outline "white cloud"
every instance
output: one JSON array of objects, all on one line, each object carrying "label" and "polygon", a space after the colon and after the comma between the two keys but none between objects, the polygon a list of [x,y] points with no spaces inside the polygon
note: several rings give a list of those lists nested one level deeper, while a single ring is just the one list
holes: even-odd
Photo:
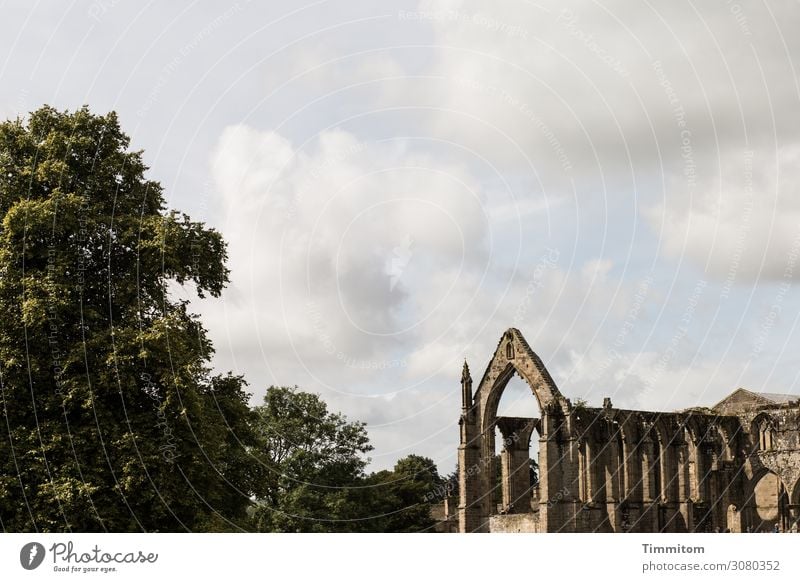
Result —
[{"label": "white cloud", "polygon": [[776,134],[794,137],[799,122],[790,113],[798,107],[798,86],[794,81],[793,58],[800,54],[797,38],[780,27],[790,20],[797,6],[787,1],[766,9],[750,6],[737,16],[725,2],[700,6],[631,4],[627,2],[589,3],[584,2],[496,3],[489,5],[478,0],[423,0],[420,4],[440,46],[432,71],[443,79],[436,96],[444,99],[443,108],[469,114],[488,125],[483,131],[464,117],[442,115],[440,121],[460,138],[488,149],[500,141],[507,153],[514,153],[508,142],[489,127],[501,128],[540,164],[558,166],[556,140],[568,158],[587,171],[624,167],[630,159],[654,163],[680,160],[680,140],[676,117],[680,108],[692,135],[695,150],[715,150],[720,139],[755,139]]},{"label": "white cloud", "polygon": [[701,175],[688,189],[685,181],[674,181],[664,201],[646,212],[653,228],[660,231],[666,252],[675,257],[686,256],[729,287],[735,282],[751,282],[760,278],[792,280],[800,251],[800,143],[776,151],[750,150],[726,152],[717,171]]},{"label": "white cloud", "polygon": [[487,221],[479,188],[464,168],[411,152],[395,145],[362,142],[347,132],[336,130],[323,133],[302,151],[275,133],[239,126],[224,130],[213,160],[214,176],[222,197],[223,224],[230,246],[233,302],[222,302],[206,315],[230,331],[230,344],[222,349],[235,352],[257,339],[264,348],[265,359],[287,345],[293,346],[294,362],[283,361],[273,371],[277,381],[290,381],[295,370],[307,368],[319,384],[340,388],[343,382],[364,383],[383,367],[401,365],[388,355],[421,338],[418,329],[452,302],[451,294],[470,272],[487,267]]},{"label": "white cloud", "polygon": [[[716,277],[727,277],[731,267],[739,273],[734,281],[781,276],[798,231],[797,163],[800,97],[795,64],[800,56],[800,40],[787,27],[796,14],[796,3],[780,2],[767,7],[720,3],[696,5],[611,2],[484,3],[478,0],[421,0],[418,20],[432,29],[437,47],[427,93],[393,91],[388,98],[405,103],[435,103],[439,108],[430,125],[442,134],[474,149],[509,171],[532,175],[537,188],[557,200],[574,195],[579,209],[599,202],[638,205],[665,242],[661,248],[671,257],[684,255]],[[741,151],[755,150],[751,185],[746,182]],[[615,231],[636,229],[619,216],[612,221]]]}]

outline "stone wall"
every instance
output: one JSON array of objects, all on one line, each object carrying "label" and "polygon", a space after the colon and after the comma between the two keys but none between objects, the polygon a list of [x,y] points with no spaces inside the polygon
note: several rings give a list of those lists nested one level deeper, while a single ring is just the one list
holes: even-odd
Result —
[{"label": "stone wall", "polygon": [[[474,395],[468,366],[462,372],[461,443],[458,450],[461,497],[459,501],[459,531],[632,532],[683,532],[796,530],[800,505],[800,401],[784,395],[758,394],[740,388],[712,408],[697,408],[680,412],[659,412],[616,409],[608,397],[601,408],[575,404],[562,395],[542,363],[516,329],[505,333]],[[541,418],[498,418],[497,405],[507,382],[516,373],[528,383],[540,407]],[[530,491],[519,469],[527,466],[529,438],[539,438],[538,508],[530,511]],[[495,427],[504,435],[501,484],[503,504],[493,508]]]},{"label": "stone wall", "polygon": [[490,521],[489,528],[492,533],[539,533],[538,514],[532,513],[517,513],[515,514],[494,515],[490,517]]}]

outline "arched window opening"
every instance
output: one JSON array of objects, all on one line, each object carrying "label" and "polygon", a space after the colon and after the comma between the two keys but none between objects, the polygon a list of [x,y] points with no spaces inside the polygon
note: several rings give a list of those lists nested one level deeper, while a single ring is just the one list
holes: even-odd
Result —
[{"label": "arched window opening", "polygon": [[775,473],[768,471],[761,476],[753,487],[750,503],[750,531],[761,532],[787,531],[791,526],[792,521],[789,510],[789,499],[783,483]]},{"label": "arched window opening", "polygon": [[528,384],[515,373],[509,380],[499,401],[494,437],[494,489],[492,493],[492,507],[495,513],[528,513],[538,509],[539,501],[538,491],[539,473],[539,433],[537,429],[539,412],[538,404]]},{"label": "arched window opening", "polygon": [[774,447],[774,430],[769,420],[765,418],[759,422],[758,429],[758,448],[762,451],[771,451]]}]

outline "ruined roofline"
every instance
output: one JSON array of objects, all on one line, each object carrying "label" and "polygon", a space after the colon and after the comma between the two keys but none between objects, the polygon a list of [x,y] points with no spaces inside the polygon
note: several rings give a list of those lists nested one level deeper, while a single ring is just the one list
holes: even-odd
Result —
[{"label": "ruined roofline", "polygon": [[[672,415],[672,414],[714,417],[740,417],[741,410],[734,410],[726,412],[719,410],[720,406],[737,393],[744,393],[759,400],[760,402],[744,409],[752,411],[774,409],[800,406],[800,395],[795,395],[775,393],[759,393],[740,387],[712,406],[694,406],[676,410],[653,410],[618,408],[611,405],[610,409],[619,412],[657,414]],[[608,408],[606,407],[592,406],[584,405],[582,409],[593,411],[600,411]],[[571,408],[575,408],[574,403]]]},{"label": "ruined roofline", "polygon": [[779,393],[762,392],[757,394],[775,402],[777,404],[790,404],[799,400],[800,400],[800,395],[796,395]]},{"label": "ruined roofline", "polygon": [[725,403],[736,394],[743,393],[761,402],[752,409],[772,408],[790,406],[796,406],[800,401],[800,395],[795,395],[778,393],[756,392],[747,389],[743,387],[739,387],[714,405],[711,409],[715,410]]},{"label": "ruined roofline", "polygon": [[[611,408],[620,412],[661,414],[690,415],[713,417],[737,417],[741,411],[732,410],[723,412],[720,407],[736,394],[743,393],[758,402],[746,408],[750,410],[800,406],[800,395],[763,392],[756,392],[740,387],[712,406],[694,406],[679,410],[664,411]],[[510,327],[502,334],[497,343],[491,359],[486,366],[476,391],[473,395],[473,405],[478,393],[485,384],[492,370],[492,365],[498,356],[502,344],[510,335],[511,341],[516,340],[526,356],[530,360],[543,381],[554,395],[571,409],[575,409],[575,403],[561,392],[540,357],[534,352],[525,338],[517,328]],[[605,407],[597,407],[583,406],[588,410],[601,410]],[[515,365],[514,373],[523,377]]]},{"label": "ruined roofline", "polygon": [[[675,415],[684,416],[692,416],[716,418],[739,418],[741,415],[741,411],[722,412],[716,409],[717,404],[713,407],[708,407],[698,406],[675,410],[658,410],[638,409],[620,408],[613,406],[609,408],[601,406],[592,406],[584,405],[579,408],[587,411],[596,412],[600,412],[604,410],[609,410],[621,413],[635,413],[649,415],[660,415],[671,416]],[[800,405],[797,400],[793,400],[779,403],[769,402],[757,405],[749,409],[751,411],[756,411],[780,408],[792,408]],[[578,407],[570,401],[573,410]],[[727,397],[720,402],[724,402],[728,397]]]},{"label": "ruined roofline", "polygon": [[[596,412],[611,411],[615,413],[650,415],[671,417],[669,416],[680,416],[684,417],[691,416],[718,418],[736,418],[737,414],[723,413],[715,412],[711,409],[700,407],[680,410],[659,410],[633,409],[613,407],[582,406],[579,408],[589,412]],[[576,405],[572,404],[570,409],[574,410],[578,408]]]}]

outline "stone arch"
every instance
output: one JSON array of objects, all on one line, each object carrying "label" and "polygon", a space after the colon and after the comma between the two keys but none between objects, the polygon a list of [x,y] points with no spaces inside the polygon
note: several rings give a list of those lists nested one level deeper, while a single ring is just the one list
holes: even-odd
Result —
[{"label": "stone arch", "polygon": [[[467,381],[462,412],[462,443],[459,460],[460,481],[464,483],[465,494],[461,501],[460,529],[467,531],[488,531],[490,517],[498,513],[498,508],[493,506],[493,492],[496,487],[495,430],[516,431],[516,426],[530,428],[524,440],[528,440],[534,430],[544,439],[552,437],[562,429],[564,419],[570,409],[569,401],[563,397],[540,359],[531,349],[518,330],[511,328],[504,333],[472,397],[470,377],[462,377],[462,385]],[[538,419],[510,419],[499,425],[498,410],[501,398],[511,379],[516,374],[529,386],[540,413]],[[539,449],[540,493],[548,504],[546,472],[548,464],[544,459],[548,453]],[[512,462],[510,453],[504,460],[518,464],[519,458]],[[477,467],[472,475],[468,473],[470,467]],[[562,492],[559,501],[567,495]],[[534,421],[532,425],[525,421]]]},{"label": "stone arch", "polygon": [[653,423],[652,430],[656,447],[654,451],[654,475],[656,486],[656,498],[662,502],[667,502],[672,501],[672,488],[671,477],[676,473],[670,470],[672,447],[675,436],[671,435],[663,416],[659,415]]},{"label": "stone arch", "polygon": [[661,487],[656,482],[656,467],[654,455],[656,454],[656,441],[658,440],[651,422],[647,418],[642,418],[642,426],[641,437],[639,447],[641,451],[640,459],[641,457],[642,490],[643,500],[647,503],[657,501],[657,490]]},{"label": "stone arch", "polygon": [[[492,477],[496,472],[494,465],[495,433],[499,403],[505,389],[511,379],[515,374],[528,384],[538,404],[541,418],[549,409],[568,410],[568,405],[540,358],[533,352],[518,330],[513,328],[506,331],[500,341],[475,393],[475,402],[477,409],[478,426],[482,437],[481,454],[487,467],[483,479],[485,491],[493,490]],[[487,494],[484,503],[484,511],[488,516],[494,513],[491,502],[491,494]],[[543,422],[541,432],[546,433],[549,427]]]},{"label": "stone arch", "polygon": [[704,471],[703,464],[703,457],[701,453],[701,446],[702,436],[705,430],[700,421],[696,416],[692,416],[684,423],[685,439],[687,447],[689,480],[687,497],[694,503],[701,501],[703,497],[701,482]]},{"label": "stone arch", "polygon": [[731,434],[727,427],[726,427],[720,422],[714,422],[713,424],[722,447],[720,453],[720,460],[727,462],[732,461],[734,457],[734,442],[735,436]]},{"label": "stone arch", "polygon": [[[658,530],[663,532],[686,531],[686,521],[683,515],[677,510],[677,504],[680,497],[679,459],[681,454],[680,447],[683,442],[683,429],[670,415],[658,415],[653,424],[657,449],[654,453],[657,471],[656,498],[659,503],[658,510]],[[660,484],[660,494],[658,488]]]},{"label": "stone arch", "polygon": [[[499,407],[500,401],[507,386],[515,374],[527,382],[527,381],[518,371],[515,365],[509,362],[495,378],[493,383],[489,388],[482,391],[480,385],[476,397],[479,403],[479,417],[481,420],[481,430],[485,432],[491,428],[496,420]],[[541,404],[539,408],[541,412]]]},{"label": "stone arch", "polygon": [[617,502],[623,502],[627,498],[628,492],[626,477],[626,455],[623,423],[615,419],[610,419],[609,428],[612,448],[610,456],[610,465],[606,479],[610,481],[606,486],[611,493],[612,499]]},{"label": "stone arch", "polygon": [[[480,384],[475,398],[478,406],[478,428],[480,436],[480,454],[486,469],[481,477],[482,487],[484,494],[483,512],[487,517],[496,513],[498,509],[494,506],[495,490],[499,487],[501,491],[506,488],[506,471],[501,468],[501,479],[499,484],[495,481],[498,470],[496,464],[496,428],[501,428],[498,424],[499,419],[498,414],[499,405],[506,388],[513,377],[517,375],[530,386],[530,381],[520,373],[513,360],[506,362],[504,367],[496,374],[489,374],[492,363]],[[512,358],[516,360],[516,350],[508,351],[514,345],[510,342],[499,348],[495,355],[502,354],[506,361],[510,352]],[[485,383],[489,377],[493,377],[491,385]],[[536,400],[541,414],[541,405],[537,396]],[[531,386],[534,396],[537,395]]]},{"label": "stone arch", "polygon": [[716,497],[714,491],[717,487],[717,471],[720,464],[713,459],[725,456],[726,438],[710,418],[692,415],[683,423],[687,467],[685,473],[687,480],[684,493],[685,503],[684,511],[688,529],[697,532],[709,532],[730,523],[729,515],[738,514],[736,509],[730,510],[728,498],[722,499]]},{"label": "stone arch", "polygon": [[795,533],[800,532],[800,478],[798,478],[795,483],[792,489],[792,494],[790,500],[789,512],[791,520],[790,530]]},{"label": "stone arch", "polygon": [[542,413],[546,409],[554,407],[567,413],[568,405],[540,358],[536,355],[518,330],[512,327],[504,333],[475,393],[475,401],[478,406],[478,415],[481,421],[481,429],[486,430],[494,421],[502,392],[515,372],[529,385]]},{"label": "stone arch", "polygon": [[621,414],[617,413],[613,419],[614,433],[616,444],[616,471],[617,505],[614,509],[613,527],[615,531],[623,532],[634,531],[639,527],[641,507],[637,501],[641,499],[641,463],[638,446],[638,427],[640,420],[635,413],[627,412]]},{"label": "stone arch", "polygon": [[[741,461],[741,448],[742,436],[745,432],[740,421],[736,419],[717,417],[713,421],[716,428],[721,445],[721,451],[717,476],[716,491],[718,508],[717,515],[721,526],[733,531],[741,531],[742,524],[741,515],[741,483],[743,479]],[[731,505],[737,509],[730,510]]]},{"label": "stone arch", "polygon": [[[723,528],[728,522],[729,507],[730,503],[724,469],[725,462],[731,455],[729,438],[714,418],[705,418],[692,424],[693,448],[692,452],[694,465],[691,477],[692,522],[694,531],[707,532]],[[727,495],[722,495],[723,490]]]},{"label": "stone arch", "polygon": [[510,417],[498,417],[496,425],[502,436],[502,449],[499,456],[500,468],[500,489],[502,509],[501,513],[527,513],[531,511],[531,498],[533,490],[533,483],[531,482],[530,445],[531,438],[538,425],[538,419],[534,418]]},{"label": "stone arch", "polygon": [[747,486],[746,505],[748,513],[748,527],[751,532],[767,532],[772,531],[777,527],[780,531],[784,531],[790,527],[789,499],[785,485],[778,474],[766,468],[762,468],[754,474]]},{"label": "stone arch", "polygon": [[622,458],[622,477],[621,498],[625,500],[631,497],[639,500],[642,496],[642,487],[641,454],[639,444],[641,437],[641,429],[642,419],[637,413],[629,412],[618,416],[619,434],[621,438]]}]

